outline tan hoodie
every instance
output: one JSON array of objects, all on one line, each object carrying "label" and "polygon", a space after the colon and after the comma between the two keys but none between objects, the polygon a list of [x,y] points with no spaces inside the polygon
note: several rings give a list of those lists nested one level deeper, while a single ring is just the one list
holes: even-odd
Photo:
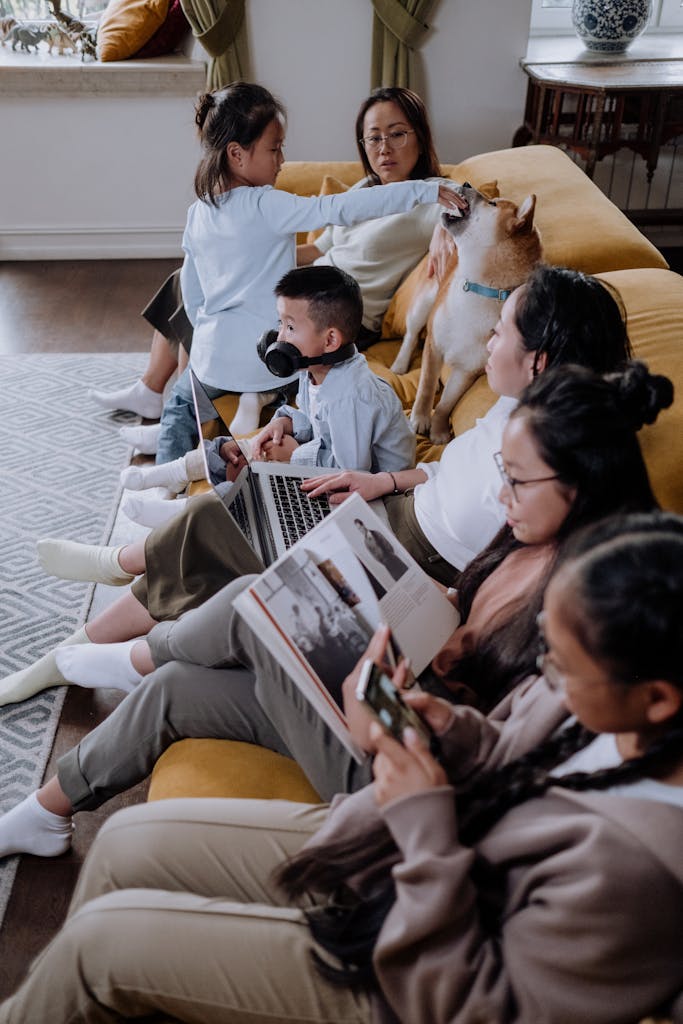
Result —
[{"label": "tan hoodie", "polygon": [[[558,787],[509,811],[477,845],[476,852],[492,870],[501,907],[495,933],[483,923],[480,896],[490,894],[490,881],[480,894],[474,879],[475,851],[460,844],[452,787],[446,786],[376,808],[371,785],[353,795],[335,798],[330,816],[313,842],[364,831],[381,815],[401,852],[392,869],[398,895],[378,938],[374,958],[382,995],[374,1001],[375,1020],[419,1024],[630,1024],[673,1000],[683,987],[683,810],[672,805],[606,792],[572,793]],[[540,680],[515,691],[495,720],[468,708],[459,709],[445,747],[452,754],[456,749],[463,776],[478,766],[505,764],[548,736],[567,715],[560,699]]]}]

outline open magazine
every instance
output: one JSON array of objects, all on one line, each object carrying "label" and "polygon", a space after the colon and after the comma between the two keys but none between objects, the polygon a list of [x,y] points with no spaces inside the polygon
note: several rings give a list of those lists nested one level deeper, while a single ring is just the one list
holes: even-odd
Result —
[{"label": "open magazine", "polygon": [[344,680],[362,656],[375,629],[384,621],[392,630],[393,657],[403,655],[411,660],[413,670],[418,676],[451,635],[460,620],[457,612],[438,586],[424,572],[365,501],[354,493],[259,576],[235,601],[235,608],[261,637],[324,720],[359,762],[366,756],[351,738],[343,711],[341,689]]}]

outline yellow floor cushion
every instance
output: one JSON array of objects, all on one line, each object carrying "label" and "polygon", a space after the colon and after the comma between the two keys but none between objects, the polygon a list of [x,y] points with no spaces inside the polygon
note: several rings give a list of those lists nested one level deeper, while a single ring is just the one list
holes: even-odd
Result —
[{"label": "yellow floor cushion", "polygon": [[157,761],[151,778],[148,800],[156,800],[183,797],[224,797],[270,799],[285,799],[303,803],[321,803],[321,799],[297,764],[289,758],[264,748],[236,741],[209,739],[185,739],[172,744]]}]

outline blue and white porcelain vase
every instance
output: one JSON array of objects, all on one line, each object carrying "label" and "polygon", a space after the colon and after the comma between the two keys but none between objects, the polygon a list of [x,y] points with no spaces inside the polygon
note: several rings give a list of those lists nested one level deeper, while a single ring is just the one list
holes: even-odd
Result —
[{"label": "blue and white porcelain vase", "polygon": [[587,49],[594,51],[623,53],[630,44],[645,28],[650,17],[652,8],[652,0],[572,0],[572,21],[577,34]]}]

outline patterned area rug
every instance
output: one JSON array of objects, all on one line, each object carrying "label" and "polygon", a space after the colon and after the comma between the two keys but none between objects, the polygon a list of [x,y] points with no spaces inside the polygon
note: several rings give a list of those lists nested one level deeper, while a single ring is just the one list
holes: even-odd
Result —
[{"label": "patterned area rug", "polygon": [[[0,678],[35,661],[85,622],[93,588],[89,584],[57,580],[44,574],[36,559],[35,541],[42,536],[58,536],[90,543],[103,543],[109,535],[119,495],[119,471],[127,463],[130,451],[118,435],[118,425],[138,421],[132,414],[108,414],[88,397],[87,388],[109,389],[123,386],[138,377],[147,360],[145,354],[116,354],[0,356],[3,401],[0,426]],[[0,814],[9,809],[40,784],[51,749],[66,689],[55,687],[24,703],[0,708]],[[0,926],[16,872],[18,856],[0,860]]]}]

